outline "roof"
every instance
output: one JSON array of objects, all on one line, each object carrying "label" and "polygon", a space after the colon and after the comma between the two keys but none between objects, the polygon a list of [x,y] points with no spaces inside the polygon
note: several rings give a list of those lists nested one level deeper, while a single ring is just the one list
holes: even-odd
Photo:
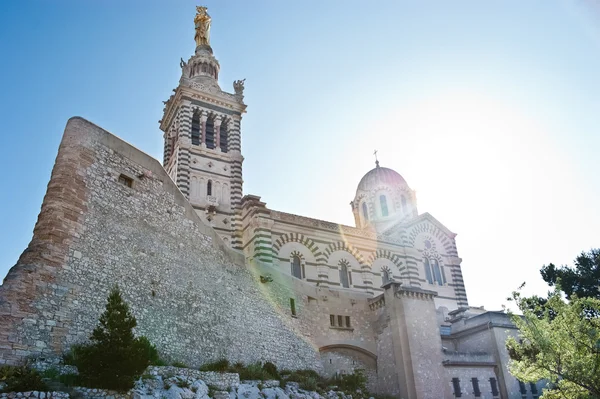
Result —
[{"label": "roof", "polygon": [[406,181],[400,174],[393,170],[389,168],[381,167],[377,164],[376,168],[373,169],[366,173],[358,184],[357,191],[361,190],[368,191],[382,184],[391,185],[407,185]]}]

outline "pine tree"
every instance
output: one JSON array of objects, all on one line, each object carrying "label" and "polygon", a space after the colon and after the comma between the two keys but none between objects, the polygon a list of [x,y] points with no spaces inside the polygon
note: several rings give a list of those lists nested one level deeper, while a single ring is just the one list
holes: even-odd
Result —
[{"label": "pine tree", "polygon": [[100,316],[99,325],[94,329],[90,338],[91,344],[74,348],[74,357],[83,383],[92,387],[124,390],[132,387],[134,382],[150,363],[149,352],[149,341],[143,337],[135,338],[133,331],[137,324],[135,317],[130,313],[129,306],[122,299],[119,289],[115,286],[110,292],[105,312]]}]

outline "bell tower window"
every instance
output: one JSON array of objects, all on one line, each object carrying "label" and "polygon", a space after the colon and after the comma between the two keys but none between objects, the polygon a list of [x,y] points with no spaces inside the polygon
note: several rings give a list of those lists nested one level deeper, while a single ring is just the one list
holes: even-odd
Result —
[{"label": "bell tower window", "polygon": [[201,135],[200,115],[197,112],[193,114],[192,120],[191,133],[191,137],[192,145],[200,145]]},{"label": "bell tower window", "polygon": [[223,122],[220,126],[220,132],[219,130],[220,140],[220,148],[222,152],[226,153],[228,150],[228,144],[227,140],[228,138],[227,129],[224,123]]},{"label": "bell tower window", "polygon": [[212,196],[212,182],[210,179],[207,184],[207,196]]},{"label": "bell tower window", "polygon": [[381,211],[382,217],[385,217],[389,215],[387,203],[387,199],[385,195],[380,195],[380,199]]},{"label": "bell tower window", "polygon": [[212,149],[216,148],[215,147],[215,135],[214,122],[212,118],[208,118],[206,122],[206,144],[207,148]]},{"label": "bell tower window", "polygon": [[364,220],[367,221],[369,220],[368,209],[366,202],[363,202],[362,205],[362,211]]}]

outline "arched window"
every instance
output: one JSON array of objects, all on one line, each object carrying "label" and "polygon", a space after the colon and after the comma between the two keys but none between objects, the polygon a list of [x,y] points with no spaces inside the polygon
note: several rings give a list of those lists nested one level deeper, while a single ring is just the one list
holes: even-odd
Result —
[{"label": "arched window", "polygon": [[407,203],[406,198],[403,194],[401,197],[401,201],[402,209],[403,213],[407,213]]},{"label": "arched window", "polygon": [[215,147],[215,139],[214,122],[212,118],[208,118],[206,122],[206,137],[205,135],[206,144],[207,148],[212,149],[216,148]]},{"label": "arched window", "polygon": [[339,268],[340,281],[341,285],[346,288],[349,288],[352,283],[352,280],[349,262],[343,259],[339,262],[340,270]]},{"label": "arched window", "polygon": [[192,120],[191,133],[191,137],[192,145],[200,145],[200,137],[201,133],[200,128],[201,130],[200,123],[200,116],[197,112],[193,114]]},{"label": "arched window", "polygon": [[362,211],[364,220],[367,221],[369,220],[368,209],[366,202],[363,202],[362,205]]},{"label": "arched window", "polygon": [[301,260],[299,256],[295,255],[292,257],[291,268],[291,272],[292,276],[301,279],[303,278],[302,274],[302,269]]},{"label": "arched window", "polygon": [[385,195],[381,195],[380,197],[381,213],[383,217],[389,216],[387,215],[389,214],[388,211],[387,200]]},{"label": "arched window", "polygon": [[439,263],[436,259],[432,259],[431,262],[432,264],[434,277],[436,282],[441,286],[445,284],[445,276],[443,272],[443,268],[440,267]]},{"label": "arched window", "polygon": [[429,260],[428,258],[424,258],[424,265],[426,278],[429,284],[433,284],[433,278]]},{"label": "arched window", "polygon": [[210,179],[207,184],[207,196],[212,196],[212,182]]},{"label": "arched window", "polygon": [[223,123],[220,126],[220,133],[219,131],[220,137],[220,147],[221,151],[226,153],[228,150],[228,137],[226,125],[227,124]]}]

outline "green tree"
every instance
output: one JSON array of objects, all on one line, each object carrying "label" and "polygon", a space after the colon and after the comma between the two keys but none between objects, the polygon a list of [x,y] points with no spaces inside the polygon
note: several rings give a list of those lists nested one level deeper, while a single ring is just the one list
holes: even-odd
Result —
[{"label": "green tree", "polygon": [[549,296],[544,305],[539,305],[533,309],[527,298],[521,297],[519,292],[513,293],[513,297],[523,316],[512,315],[513,320],[520,331],[520,338],[508,338],[507,347],[510,357],[509,370],[518,380],[534,382],[543,379],[550,381],[550,389],[544,389],[542,399],[600,399],[600,317],[600,298],[579,298],[574,294],[568,302],[562,299],[560,288],[558,286]]},{"label": "green tree", "polygon": [[135,338],[133,331],[137,324],[136,319],[131,313],[127,304],[123,300],[119,290],[117,286],[110,291],[105,311],[100,317],[98,326],[94,329],[90,338],[91,344],[73,347],[73,357],[83,383],[91,387],[124,390],[131,388],[134,382],[142,373],[156,356],[156,350],[145,337]]},{"label": "green tree", "polygon": [[540,271],[543,279],[552,287],[557,285],[560,281],[560,287],[569,300],[574,294],[580,298],[591,297],[600,299],[600,249],[593,249],[588,252],[582,252],[574,261],[574,267],[565,266],[557,267],[551,263],[542,267]]}]

